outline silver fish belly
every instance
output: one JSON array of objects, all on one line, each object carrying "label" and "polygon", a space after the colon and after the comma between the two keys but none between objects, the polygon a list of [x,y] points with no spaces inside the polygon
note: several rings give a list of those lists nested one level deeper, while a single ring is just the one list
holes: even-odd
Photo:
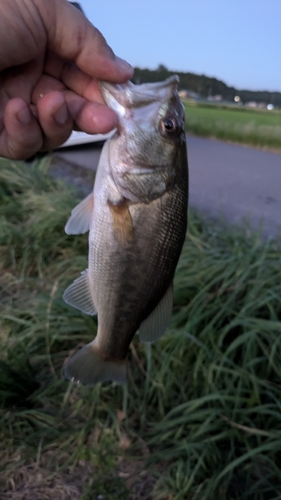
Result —
[{"label": "silver fish belly", "polygon": [[124,382],[126,378],[126,356],[131,342],[138,329],[141,342],[153,342],[164,334],[171,318],[174,273],[184,241],[187,223],[188,181],[187,158],[183,107],[179,100],[177,92],[177,77],[172,77],[166,81],[152,84],[134,85],[130,83],[119,86],[105,83],[101,87],[107,104],[115,110],[119,117],[119,127],[114,136],[106,142],[102,151],[95,182],[94,191],[73,210],[65,229],[68,234],[80,234],[89,230],[89,252],[88,269],[64,292],[64,301],[90,315],[98,314],[98,332],[95,339],[75,354],[65,366],[65,376],[71,380],[91,385],[99,381],[111,381]]}]

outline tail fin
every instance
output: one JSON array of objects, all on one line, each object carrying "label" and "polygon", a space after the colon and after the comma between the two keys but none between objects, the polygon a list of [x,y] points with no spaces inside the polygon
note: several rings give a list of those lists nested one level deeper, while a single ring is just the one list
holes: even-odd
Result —
[{"label": "tail fin", "polygon": [[93,385],[98,382],[111,381],[122,383],[126,382],[126,361],[105,361],[97,346],[95,339],[94,341],[86,345],[71,358],[64,366],[64,373],[65,377],[74,382],[89,385]]}]

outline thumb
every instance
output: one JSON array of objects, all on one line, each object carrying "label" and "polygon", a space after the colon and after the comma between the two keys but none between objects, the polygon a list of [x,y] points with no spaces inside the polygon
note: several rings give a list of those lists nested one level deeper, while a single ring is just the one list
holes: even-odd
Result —
[{"label": "thumb", "polygon": [[40,12],[47,34],[49,48],[62,57],[74,61],[81,70],[93,77],[98,79],[102,79],[113,82],[124,82],[132,77],[133,73],[132,67],[125,61],[116,56],[101,33],[87,19],[78,9],[65,0],[54,0],[50,2],[35,0],[37,7],[40,11],[45,10],[45,13]]}]

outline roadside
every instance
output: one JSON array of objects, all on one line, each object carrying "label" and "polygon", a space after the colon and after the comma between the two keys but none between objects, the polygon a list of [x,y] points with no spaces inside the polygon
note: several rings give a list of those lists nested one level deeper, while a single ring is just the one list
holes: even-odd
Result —
[{"label": "roadside", "polygon": [[[190,178],[190,206],[208,216],[215,217],[224,217],[227,222],[239,224],[246,218],[255,231],[262,222],[262,236],[267,237],[281,237],[281,154],[261,150],[247,146],[231,144],[216,140],[201,138],[188,134],[188,151]],[[64,177],[67,182],[78,182],[83,193],[87,194],[92,189],[93,177],[89,177],[89,170],[95,171],[98,163],[102,144],[81,146],[77,148],[57,151],[54,155],[52,169],[53,175]]]},{"label": "roadside", "polygon": [[88,235],[69,236],[64,233],[64,225],[75,203],[73,192],[62,182],[57,184],[48,175],[48,159],[30,164],[2,160],[0,171],[0,269],[1,319],[0,400],[1,430],[0,463],[1,469],[0,498],[9,500],[91,500],[95,499],[134,500],[157,498],[195,498],[199,490],[205,498],[216,498],[222,491],[225,498],[242,498],[246,490],[255,498],[279,498],[281,481],[280,386],[281,311],[280,296],[280,246],[274,242],[262,243],[255,237],[245,237],[244,233],[190,214],[189,229],[175,276],[173,316],[167,334],[150,349],[135,338],[130,351],[128,363],[128,385],[99,384],[93,388],[75,385],[64,380],[62,366],[74,347],[92,341],[97,331],[96,319],[66,305],[62,299],[63,291],[87,265]]},{"label": "roadside", "polygon": [[187,136],[194,137],[198,137],[199,139],[203,139],[221,142],[232,145],[247,148],[255,149],[259,151],[267,152],[281,155],[281,147],[274,147],[263,145],[257,144],[255,145],[246,143],[238,142],[229,139],[229,140],[225,139],[223,140],[218,138],[214,135],[209,135],[206,137],[200,135],[194,134],[190,131],[189,131],[187,135]]},{"label": "roadside", "polygon": [[186,113],[186,129],[188,133],[192,133],[198,137],[211,138],[215,138],[224,141],[230,141],[237,144],[242,144],[260,148],[267,148],[267,150],[276,151],[281,150],[281,112],[278,110],[251,109],[246,107],[218,105],[204,103],[184,102]]}]

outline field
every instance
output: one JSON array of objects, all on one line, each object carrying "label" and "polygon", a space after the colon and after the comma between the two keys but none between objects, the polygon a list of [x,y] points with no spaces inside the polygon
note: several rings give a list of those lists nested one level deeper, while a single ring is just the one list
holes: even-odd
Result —
[{"label": "field", "polygon": [[214,137],[218,139],[251,145],[276,150],[281,150],[281,111],[272,111],[229,107],[218,105],[198,104],[189,102],[185,102],[187,131],[199,136],[208,137]]},{"label": "field", "polygon": [[92,388],[72,385],[62,378],[62,363],[75,346],[90,342],[96,333],[96,320],[66,305],[62,299],[63,290],[87,265],[87,236],[71,237],[64,234],[63,227],[76,201],[74,192],[64,184],[49,178],[47,158],[28,166],[23,163],[0,160],[0,401],[1,407],[0,498],[18,500],[150,500],[272,500],[281,498],[281,247],[274,241],[262,242],[258,235],[248,236],[242,229],[225,227],[217,222],[204,223],[198,215],[191,213],[188,233],[176,275],[173,317],[168,331],[162,339],[148,348],[135,339],[129,354],[127,385],[99,384]]}]

